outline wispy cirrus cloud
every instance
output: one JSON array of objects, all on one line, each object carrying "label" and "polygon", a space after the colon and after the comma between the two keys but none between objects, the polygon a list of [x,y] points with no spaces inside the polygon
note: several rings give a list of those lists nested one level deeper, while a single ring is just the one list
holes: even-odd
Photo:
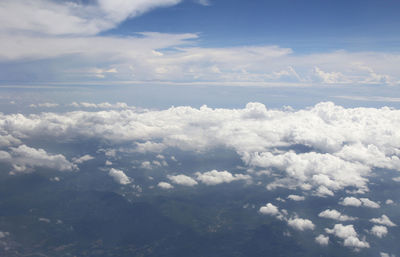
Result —
[{"label": "wispy cirrus cloud", "polygon": [[79,1],[63,1],[41,0],[34,1],[20,0],[5,0],[0,3],[0,32],[31,34],[34,33],[57,36],[62,35],[95,35],[103,31],[111,29],[115,27],[121,22],[125,20],[142,14],[156,8],[170,6],[178,4],[181,0],[138,0],[134,1],[124,0],[101,0],[91,1],[84,5]]}]

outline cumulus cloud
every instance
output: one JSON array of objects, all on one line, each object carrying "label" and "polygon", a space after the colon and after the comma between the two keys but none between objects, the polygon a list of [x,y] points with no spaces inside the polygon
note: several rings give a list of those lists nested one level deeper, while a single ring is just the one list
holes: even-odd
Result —
[{"label": "cumulus cloud", "polygon": [[168,176],[168,179],[172,181],[173,183],[177,184],[192,187],[190,186],[194,186],[198,184],[194,179],[188,176],[181,174],[179,175],[171,176]]},{"label": "cumulus cloud", "polygon": [[288,213],[285,209],[278,210],[280,209],[276,206],[270,203],[268,203],[264,206],[260,207],[259,211],[261,214],[273,216],[278,219],[287,221],[286,215],[287,217]]},{"label": "cumulus cloud", "polygon": [[371,230],[371,234],[372,234],[380,238],[381,238],[387,235],[388,232],[387,227],[378,225],[374,225]]},{"label": "cumulus cloud", "polygon": [[327,72],[322,70],[318,67],[314,67],[313,73],[314,71],[314,76],[323,83],[328,84],[336,84],[347,83],[346,77],[341,73],[339,72]]},{"label": "cumulus cloud", "polygon": [[355,220],[358,218],[348,216],[346,215],[341,214],[339,211],[332,209],[328,209],[320,213],[319,214],[318,216],[322,218],[333,219],[333,220],[344,221],[350,221]]},{"label": "cumulus cloud", "polygon": [[14,145],[18,145],[21,144],[21,141],[18,139],[10,135],[1,135],[0,133],[0,147],[6,147]]},{"label": "cumulus cloud", "polygon": [[322,185],[318,187],[314,193],[314,195],[321,197],[323,197],[334,196],[334,192],[326,187]]},{"label": "cumulus cloud", "polygon": [[380,208],[380,205],[377,203],[367,198],[360,198],[361,202],[362,200],[363,206],[371,208]]},{"label": "cumulus cloud", "polygon": [[301,231],[308,230],[312,230],[316,227],[315,226],[311,220],[299,218],[292,218],[294,219],[290,219],[287,221],[289,226],[293,227],[293,228]]},{"label": "cumulus cloud", "polygon": [[232,175],[230,172],[226,171],[221,171],[214,170],[202,173],[198,172],[196,174],[197,178],[196,179],[201,182],[207,185],[215,185],[223,183],[231,183],[232,181],[241,180],[247,180],[251,178],[249,175],[240,174],[236,174]]},{"label": "cumulus cloud", "polygon": [[287,198],[294,201],[304,201],[305,199],[305,197],[304,196],[294,195],[289,195]]},{"label": "cumulus cloud", "polygon": [[[169,148],[205,153],[209,149],[221,147],[232,149],[238,154],[247,168],[268,170],[272,181],[266,188],[273,190],[278,187],[308,191],[312,194],[326,197],[333,196],[337,191],[347,189],[363,193],[368,191],[369,177],[380,168],[384,167],[399,171],[398,164],[400,143],[398,130],[400,120],[392,118],[400,115],[398,110],[386,108],[377,109],[373,108],[344,108],[328,102],[318,104],[311,108],[297,111],[289,110],[271,110],[259,103],[250,103],[241,109],[213,109],[203,105],[200,109],[184,106],[170,108],[166,110],[152,110],[116,109],[90,112],[78,111],[58,114],[49,112],[36,115],[0,114],[0,135],[11,137],[17,139],[47,137],[66,141],[78,138],[94,138],[104,140],[112,144],[129,144],[136,147],[131,151],[159,153]],[[380,205],[366,198],[347,197],[341,203],[345,205],[375,207]],[[232,175],[215,171],[198,178],[220,179],[224,175],[225,179],[244,179],[246,175]],[[364,149],[368,154],[364,157],[355,155],[358,149]],[[296,146],[303,146],[304,151],[296,151]],[[151,162],[146,166],[154,166]],[[289,149],[284,151],[278,149]]]},{"label": "cumulus cloud", "polygon": [[116,169],[112,168],[111,167],[108,174],[118,183],[122,185],[126,185],[131,183],[131,179],[121,170]]},{"label": "cumulus cloud", "polygon": [[157,143],[151,142],[147,141],[149,142],[141,143],[137,143],[136,151],[142,153],[152,152],[157,153],[162,152],[166,147],[165,145],[161,143]]},{"label": "cumulus cloud", "polygon": [[277,216],[281,214],[277,206],[274,205],[270,203],[268,203],[264,206],[260,207],[259,212],[263,214],[274,216]]},{"label": "cumulus cloud", "polygon": [[325,236],[321,234],[319,235],[315,238],[315,241],[319,244],[323,246],[325,246],[329,244],[329,236]]},{"label": "cumulus cloud", "polygon": [[389,217],[384,214],[382,216],[378,218],[374,218],[370,219],[370,222],[378,224],[385,225],[391,227],[398,226],[390,220]]},{"label": "cumulus cloud", "polygon": [[37,167],[41,167],[53,169],[60,171],[74,171],[79,170],[77,166],[69,161],[61,154],[51,155],[53,154],[48,154],[45,150],[33,148],[25,145],[21,145],[17,147],[11,147],[9,152],[4,151],[0,151],[0,162],[5,162],[11,164],[13,168],[13,173],[24,172],[28,172],[32,171]]},{"label": "cumulus cloud", "polygon": [[163,189],[172,189],[175,187],[170,184],[166,182],[160,182],[156,185],[159,187]]},{"label": "cumulus cloud", "polygon": [[358,207],[362,206],[370,208],[380,208],[380,205],[377,203],[367,198],[360,198],[360,199],[353,197],[346,197],[340,202],[338,203],[345,206],[351,206]]},{"label": "cumulus cloud", "polygon": [[362,205],[362,202],[358,199],[354,197],[348,197],[344,198],[341,202],[338,203],[345,206],[353,206],[358,207]]},{"label": "cumulus cloud", "polygon": [[358,237],[358,235],[356,231],[355,230],[353,225],[349,225],[335,224],[333,228],[331,229],[326,228],[325,231],[330,234],[332,234],[339,238],[343,239],[343,242],[344,246],[356,248],[368,248],[370,247],[369,243],[365,241],[361,241]]}]

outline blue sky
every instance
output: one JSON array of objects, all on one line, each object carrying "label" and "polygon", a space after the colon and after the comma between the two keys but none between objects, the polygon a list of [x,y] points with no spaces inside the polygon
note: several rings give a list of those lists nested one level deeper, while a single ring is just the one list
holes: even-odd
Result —
[{"label": "blue sky", "polygon": [[4,0],[0,6],[0,84],[40,83],[100,83],[165,84],[287,87],[331,86],[387,86],[395,88],[400,84],[400,77],[397,71],[400,62],[398,30],[400,19],[397,14],[400,6],[399,1],[289,1],[195,0],[127,0],[65,1],[43,0],[33,2],[25,0]]},{"label": "blue sky", "polygon": [[197,32],[201,33],[200,45],[207,46],[223,46],[277,44],[303,51],[322,51],[328,49],[372,50],[377,49],[385,51],[395,49],[398,42],[398,29],[400,25],[400,19],[397,15],[400,5],[398,1],[304,1],[283,0],[277,1],[267,1],[219,0],[209,1],[209,6],[201,6],[191,1],[186,1],[174,7],[158,9],[134,19],[129,19],[110,32],[117,34],[127,34],[137,31],[157,31],[165,33],[174,33]]}]

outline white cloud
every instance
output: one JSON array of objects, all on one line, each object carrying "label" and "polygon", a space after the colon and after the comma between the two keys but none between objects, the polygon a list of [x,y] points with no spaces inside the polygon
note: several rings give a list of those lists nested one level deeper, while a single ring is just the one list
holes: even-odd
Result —
[{"label": "white cloud", "polygon": [[379,203],[377,203],[367,198],[360,198],[360,199],[353,197],[346,197],[340,202],[338,203],[345,206],[353,206],[358,207],[362,206],[370,208],[380,208],[380,207]]},{"label": "white cloud", "polygon": [[180,2],[180,0],[141,0],[137,1],[117,0],[100,0],[91,2],[92,4],[86,5],[77,3],[60,1],[42,0],[31,1],[25,0],[3,0],[0,6],[0,14],[1,30],[4,31],[31,32],[52,35],[69,35],[74,34],[89,35],[93,35],[105,30],[113,28],[125,19],[136,16],[155,8],[160,7],[174,5]]},{"label": "white cloud", "polygon": [[344,198],[341,202],[338,203],[345,206],[353,206],[358,207],[362,205],[362,202],[358,199],[354,197],[348,197]]},{"label": "white cloud", "polygon": [[311,220],[299,218],[292,218],[294,219],[290,219],[287,221],[289,226],[293,227],[293,228],[301,231],[308,230],[312,230],[316,227],[315,226]]},{"label": "white cloud", "polygon": [[290,195],[286,198],[293,200],[294,201],[304,201],[305,199],[305,197],[304,196],[294,195]]},{"label": "white cloud", "polygon": [[326,72],[317,67],[314,67],[314,74],[318,80],[325,84],[335,84],[348,83],[347,79],[346,78],[342,73],[338,72]]},{"label": "white cloud", "polygon": [[270,203],[268,203],[264,206],[260,207],[259,212],[263,214],[274,216],[277,216],[281,214],[277,206],[274,205]]},{"label": "white cloud", "polygon": [[344,246],[352,247],[357,248],[368,248],[370,247],[369,243],[365,241],[361,241],[359,238],[355,237],[349,237],[345,239],[344,240]]},{"label": "white cloud", "polygon": [[371,230],[371,234],[372,234],[380,238],[381,238],[387,235],[388,231],[386,227],[385,226],[375,225],[374,225]]},{"label": "white cloud", "polygon": [[325,246],[329,244],[329,236],[325,236],[321,234],[315,238],[315,241],[319,244],[323,246]]},{"label": "white cloud", "polygon": [[333,210],[328,209],[320,213],[319,214],[318,216],[322,218],[326,218],[341,221],[350,221],[355,220],[358,218],[348,216],[346,215],[341,214],[339,211],[332,209]]},{"label": "white cloud", "polygon": [[358,199],[354,197],[346,197],[340,202],[338,203],[345,206],[353,206],[358,207],[362,206],[370,208],[380,208],[380,205],[377,203],[367,198],[362,198]]},{"label": "white cloud", "polygon": [[170,184],[166,182],[160,182],[156,185],[159,187],[163,189],[172,189],[175,187]]},{"label": "white cloud", "polygon": [[152,152],[157,153],[161,152],[167,147],[163,144],[161,143],[157,143],[149,142],[150,141],[143,143],[137,143],[136,151],[142,153]]},{"label": "white cloud", "polygon": [[131,179],[121,170],[116,169],[112,168],[111,168],[108,174],[118,183],[122,185],[126,185],[131,183]]},{"label": "white cloud", "polygon": [[270,203],[268,203],[264,206],[260,207],[259,211],[261,214],[273,216],[280,220],[286,220],[286,215],[287,217],[288,213],[285,209],[278,210],[280,209],[276,206]]},{"label": "white cloud", "polygon": [[18,139],[10,135],[0,135],[0,147],[5,147],[15,145],[17,145],[21,144],[21,141]]},{"label": "white cloud", "polygon": [[371,199],[365,198],[360,198],[361,202],[362,200],[363,206],[371,208],[380,208],[380,205],[379,204],[375,202],[370,200]]},{"label": "white cloud", "polygon": [[384,214],[382,216],[378,218],[374,218],[370,219],[370,222],[378,224],[385,225],[391,227],[397,226],[396,225],[396,224],[392,222],[389,218],[389,217]]},{"label": "white cloud", "polygon": [[87,108],[106,109],[125,109],[134,108],[127,105],[126,103],[122,102],[118,102],[114,104],[107,102],[98,103],[82,102],[71,102],[73,103],[69,104],[70,106],[82,108]]},{"label": "white cloud", "polygon": [[13,167],[13,173],[24,172],[28,172],[32,171],[37,167],[43,167],[53,169],[60,171],[75,171],[79,168],[74,164],[68,161],[63,155],[59,154],[54,155],[48,154],[45,150],[41,149],[32,148],[25,145],[21,145],[17,147],[11,147],[10,152],[0,151],[0,161],[10,163]]},{"label": "white cloud", "polygon": [[325,231],[330,234],[332,234],[344,240],[343,242],[344,246],[346,246],[356,248],[368,248],[370,247],[369,243],[365,241],[361,241],[358,237],[358,235],[356,231],[355,230],[353,225],[347,225],[345,226],[341,224],[335,224],[333,228],[331,229],[326,228]]},{"label": "white cloud", "polygon": [[334,196],[334,192],[331,190],[330,190],[326,187],[322,185],[318,187],[314,194],[315,195],[321,197]]},{"label": "white cloud", "polygon": [[[58,114],[49,112],[36,115],[11,115],[0,114],[0,134],[21,141],[26,139],[43,137],[69,141],[83,138],[104,140],[112,144],[126,144],[134,146],[139,152],[160,152],[170,148],[202,153],[219,147],[233,149],[243,161],[247,169],[269,170],[268,175],[272,181],[268,186],[269,190],[279,187],[309,191],[311,195],[330,196],[340,190],[350,189],[361,193],[368,192],[369,178],[382,167],[390,167],[394,170],[400,170],[397,165],[400,154],[399,132],[400,122],[392,117],[400,116],[399,111],[387,108],[365,108],[347,109],[328,102],[303,110],[272,110],[259,103],[250,103],[241,109],[214,109],[204,106],[198,109],[185,106],[171,108],[159,111],[155,110],[117,109],[87,112],[79,111]],[[367,206],[371,207],[379,205],[366,198],[347,198],[340,202],[345,205]],[[292,150],[297,145],[307,146],[310,150],[299,152]],[[107,156],[116,156],[116,150],[109,150]],[[354,153],[356,149],[364,149],[358,157]],[[287,147],[288,151],[276,150]],[[369,153],[364,157],[364,150]]]},{"label": "white cloud", "polygon": [[394,201],[391,199],[387,199],[385,202],[385,204],[390,205],[394,204]]},{"label": "white cloud", "polygon": [[56,103],[51,103],[47,102],[45,103],[34,104],[28,105],[32,108],[43,107],[49,108],[54,107],[56,107],[60,105]]},{"label": "white cloud", "polygon": [[232,175],[230,172],[226,171],[221,171],[213,170],[206,172],[202,173],[198,172],[196,174],[197,178],[196,179],[201,182],[207,185],[215,185],[223,183],[231,183],[232,181],[241,180],[247,180],[251,178],[249,175],[237,174]]},{"label": "white cloud", "polygon": [[146,169],[152,169],[152,166],[150,161],[145,161],[143,162],[142,162],[140,167]]},{"label": "white cloud", "polygon": [[194,186],[198,184],[194,179],[188,176],[181,174],[180,175],[170,176],[168,176],[168,179],[172,181],[173,183],[186,186]]},{"label": "white cloud", "polygon": [[94,157],[88,154],[85,155],[78,158],[74,158],[73,161],[75,163],[80,164],[84,162],[86,162],[90,160],[93,160],[94,158]]}]

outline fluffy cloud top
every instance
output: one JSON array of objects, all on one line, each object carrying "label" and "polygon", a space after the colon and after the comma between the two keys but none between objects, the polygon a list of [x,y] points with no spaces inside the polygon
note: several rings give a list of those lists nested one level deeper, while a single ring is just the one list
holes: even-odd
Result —
[{"label": "fluffy cloud top", "polygon": [[215,185],[223,183],[231,183],[232,181],[241,180],[246,180],[250,179],[250,175],[236,174],[232,175],[230,172],[226,171],[220,171],[214,170],[202,173],[196,172],[197,180],[207,185]]},{"label": "fluffy cloud top", "polygon": [[276,216],[280,215],[280,211],[279,211],[278,207],[270,203],[268,203],[264,206],[260,207],[259,212],[263,214],[274,216]]},{"label": "fluffy cloud top", "polygon": [[163,189],[173,189],[174,187],[170,184],[166,182],[159,182],[157,186]]},{"label": "fluffy cloud top", "polygon": [[294,219],[290,219],[287,221],[289,226],[293,227],[293,228],[301,231],[308,230],[312,230],[316,227],[315,226],[311,220],[299,218],[292,218]]},{"label": "fluffy cloud top", "polygon": [[331,229],[325,229],[326,233],[332,234],[344,240],[343,242],[344,246],[346,246],[356,248],[368,248],[370,247],[369,243],[365,241],[361,241],[358,237],[358,235],[356,231],[355,230],[353,225],[349,225],[335,224],[333,228]]},{"label": "fluffy cloud top", "polygon": [[[319,104],[310,109],[296,111],[288,110],[269,110],[261,103],[249,103],[244,109],[212,109],[204,106],[199,109],[181,106],[159,111],[151,110],[119,109],[94,112],[78,111],[60,114],[52,113],[43,113],[39,115],[8,115],[0,114],[0,134],[15,139],[48,137],[66,140],[73,140],[77,138],[99,138],[114,144],[126,143],[136,145],[138,152],[158,152],[168,148],[176,148],[186,151],[204,152],[211,148],[224,147],[235,150],[246,165],[252,168],[269,169],[273,180],[267,187],[272,190],[281,187],[310,191],[316,195],[331,196],[337,191],[348,188],[362,193],[368,191],[368,179],[376,167],[399,170],[400,126],[400,111],[387,108],[366,108],[346,109],[329,102]],[[229,181],[233,179],[244,179],[246,175],[230,175],[226,172],[213,171],[199,176],[199,180],[210,181]],[[362,206],[377,208],[378,204],[366,198],[347,197],[341,203],[345,205]],[[295,151],[298,145],[307,147],[308,151]],[[372,154],[361,155],[362,151]],[[289,151],[278,151],[285,148]]]},{"label": "fluffy cloud top", "polygon": [[378,218],[373,218],[369,220],[373,223],[384,225],[391,227],[393,227],[397,225],[391,221],[388,216],[387,216],[383,214],[382,216]]},{"label": "fluffy cloud top", "polygon": [[305,199],[305,197],[304,196],[294,195],[290,195],[286,198],[293,200],[294,201],[304,201]]},{"label": "fluffy cloud top", "polygon": [[168,176],[168,180],[169,178],[173,183],[186,186],[194,186],[198,184],[194,179],[188,176],[181,174],[180,175],[170,176]]},{"label": "fluffy cloud top", "polygon": [[48,154],[45,150],[33,148],[25,145],[21,145],[17,147],[11,147],[9,152],[4,151],[0,151],[0,162],[5,162],[11,164],[13,167],[13,172],[28,172],[32,171],[37,167],[41,167],[53,169],[60,171],[75,171],[79,168],[74,164],[68,161],[63,155],[59,154],[54,155]]},{"label": "fluffy cloud top", "polygon": [[367,198],[360,198],[361,202],[362,200],[363,206],[371,208],[380,208],[380,205],[377,203]]},{"label": "fluffy cloud top", "polygon": [[131,179],[121,170],[116,169],[112,168],[111,168],[109,172],[109,175],[118,183],[122,185],[126,185],[131,183]]},{"label": "fluffy cloud top", "polygon": [[353,206],[358,207],[362,205],[362,202],[358,199],[354,197],[347,197],[343,199],[340,203],[341,205],[348,206]]},{"label": "fluffy cloud top", "polygon": [[315,238],[315,241],[319,244],[323,246],[325,246],[329,244],[329,236],[325,236],[321,234]]},{"label": "fluffy cloud top", "polygon": [[331,219],[341,221],[349,221],[356,220],[356,218],[341,214],[339,211],[332,209],[333,210],[328,209],[318,214],[319,217]]},{"label": "fluffy cloud top", "polygon": [[387,235],[388,231],[386,227],[385,226],[375,225],[374,225],[371,230],[371,234],[372,234],[380,238],[381,238]]},{"label": "fluffy cloud top", "polygon": [[358,199],[354,197],[346,197],[339,203],[342,205],[347,206],[351,206],[358,207],[362,206],[370,208],[380,208],[380,205],[377,203],[367,198],[362,198]]}]

